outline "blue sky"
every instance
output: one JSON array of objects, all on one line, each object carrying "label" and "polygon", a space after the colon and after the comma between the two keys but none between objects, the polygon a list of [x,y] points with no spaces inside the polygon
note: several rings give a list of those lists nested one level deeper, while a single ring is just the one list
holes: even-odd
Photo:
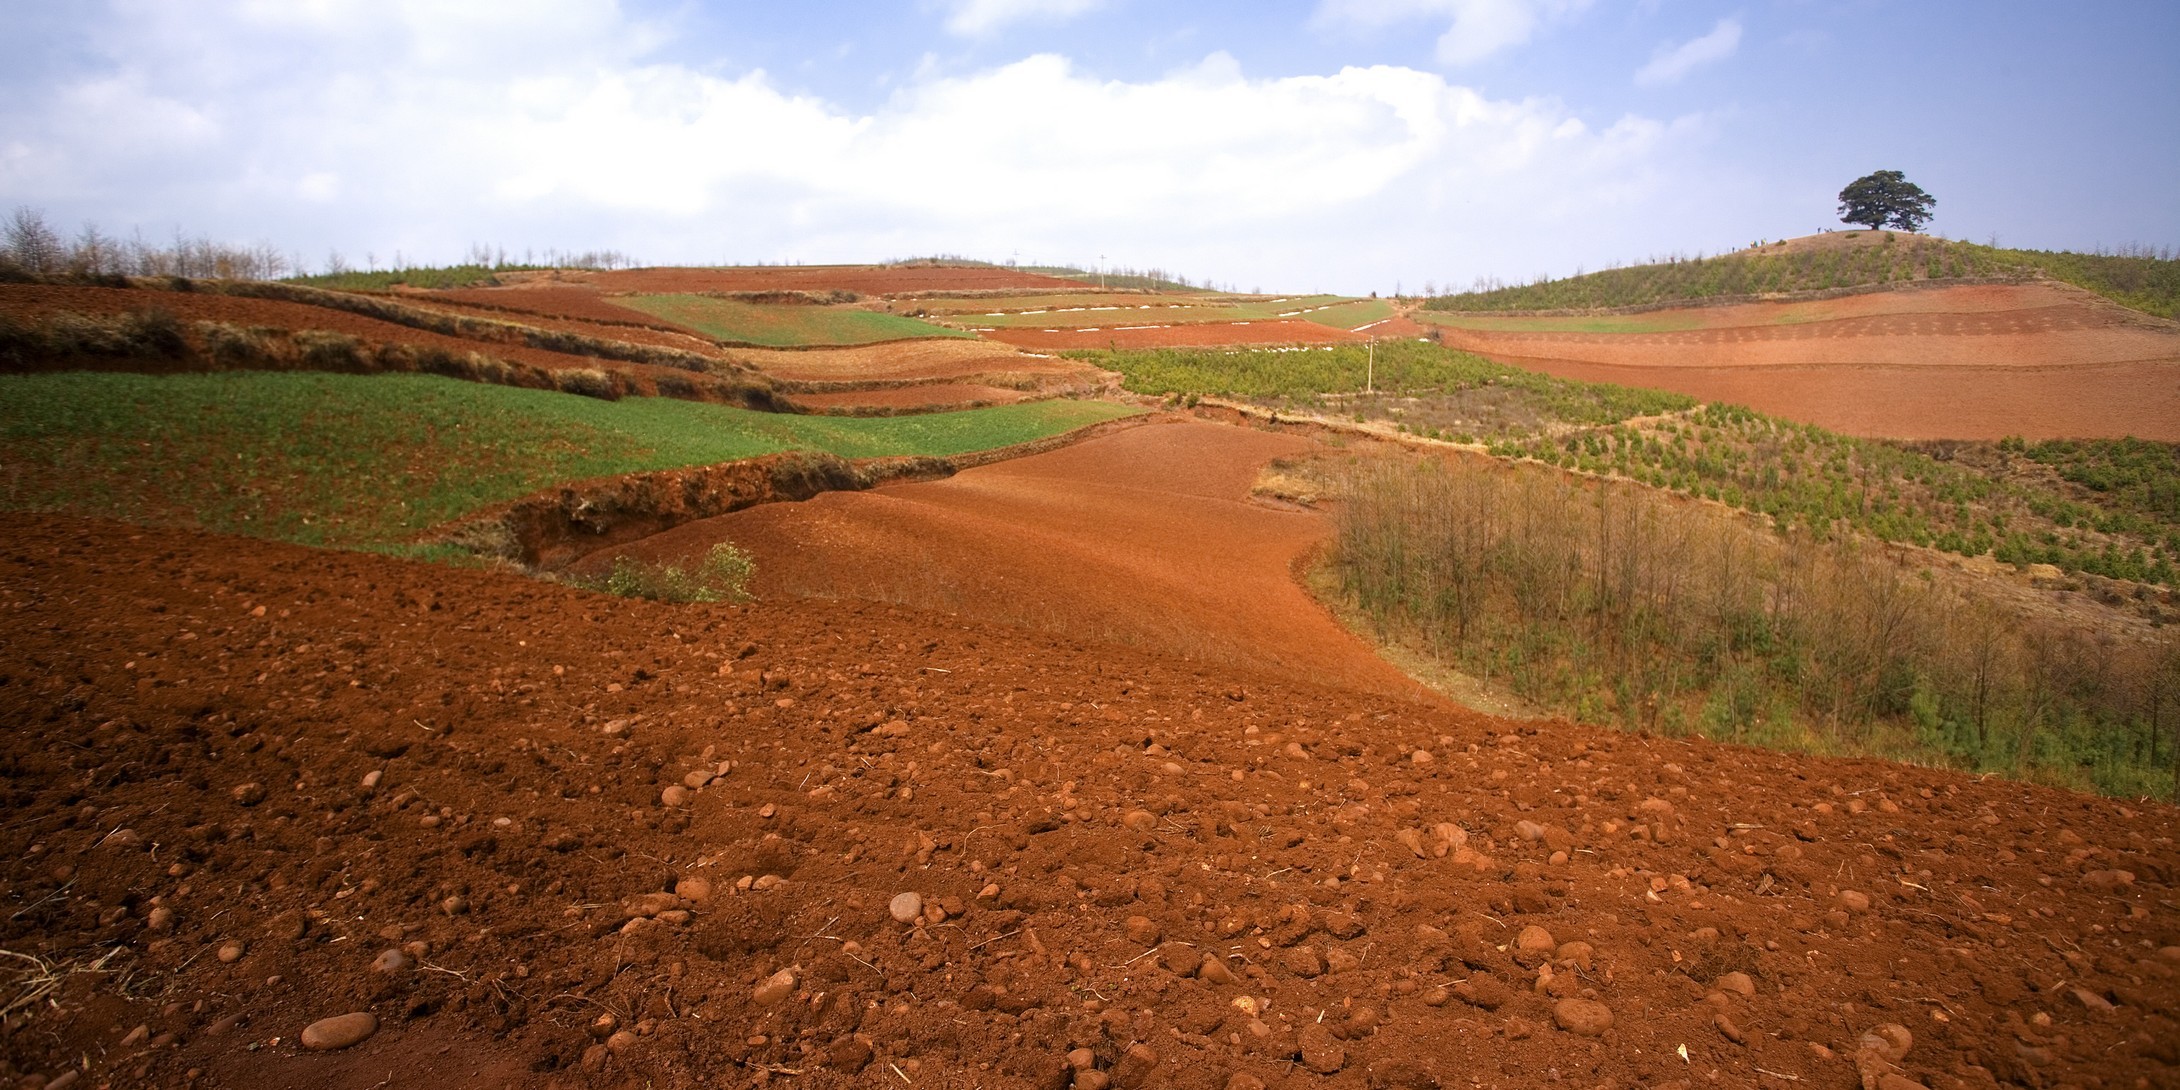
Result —
[{"label": "blue sky", "polygon": [[1022,262],[1155,266],[1248,289],[1385,291],[1572,272],[1674,252],[1710,252],[1835,226],[1836,191],[1863,172],[1899,168],[1937,197],[1936,233],[2035,248],[2180,244],[2180,4],[2151,3],[1606,0],[907,0],[901,3],[708,3],[695,0],[93,0],[69,4],[0,0],[0,206],[31,205],[60,227],[270,243],[318,266],[336,249],[352,261],[454,261],[475,241],[509,247],[616,248],[653,263],[869,261],[939,252]]}]

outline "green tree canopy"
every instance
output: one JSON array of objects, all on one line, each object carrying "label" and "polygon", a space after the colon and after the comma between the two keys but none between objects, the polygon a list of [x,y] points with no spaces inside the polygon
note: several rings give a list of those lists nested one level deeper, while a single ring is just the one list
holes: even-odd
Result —
[{"label": "green tree canopy", "polygon": [[1843,222],[1866,226],[1873,230],[1890,227],[1917,233],[1930,218],[1936,200],[1896,170],[1879,170],[1854,181],[1840,192],[1838,213]]}]

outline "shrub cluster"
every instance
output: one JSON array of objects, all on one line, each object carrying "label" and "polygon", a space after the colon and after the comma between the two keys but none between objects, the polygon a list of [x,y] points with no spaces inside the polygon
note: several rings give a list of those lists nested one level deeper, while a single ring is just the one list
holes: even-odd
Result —
[{"label": "shrub cluster", "polygon": [[749,583],[755,573],[754,561],[747,552],[728,542],[715,543],[692,569],[670,562],[644,562],[624,555],[617,558],[609,574],[601,579],[577,581],[582,585],[620,596],[681,603],[740,602],[750,600]]},{"label": "shrub cluster", "polygon": [[1360,472],[1346,487],[1331,561],[1343,594],[1384,632],[1414,632],[1429,648],[1522,695],[1591,721],[1789,747],[1910,757],[2133,795],[2173,789],[2180,729],[2180,638],[2147,645],[2012,614],[1878,548],[1804,533],[1772,534],[1733,514],[1622,483],[1583,481],[1536,468],[1478,461],[1385,464]]}]

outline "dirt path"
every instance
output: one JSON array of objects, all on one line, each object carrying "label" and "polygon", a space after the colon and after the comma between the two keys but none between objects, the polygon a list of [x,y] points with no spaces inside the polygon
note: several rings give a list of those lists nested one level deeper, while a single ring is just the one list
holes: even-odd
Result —
[{"label": "dirt path", "polygon": [[976,468],[941,481],[822,495],[805,503],[768,505],[677,528],[627,550],[643,559],[689,559],[725,538],[755,554],[761,596],[814,596],[896,602],[1212,662],[1273,668],[1322,683],[1421,698],[1421,690],[1341,627],[1296,585],[1292,568],[1330,532],[1327,520],[1314,512],[1272,509],[1248,499],[1251,485],[1264,462],[1310,448],[1306,439],[1223,425],[1174,421],[1135,428],[1041,455]]},{"label": "dirt path", "polygon": [[[630,603],[507,575],[81,521],[0,516],[0,791],[0,1001],[0,1081],[85,1074],[72,1085],[324,1090],[401,1086],[677,1088],[784,1083],[800,1087],[1451,1088],[2170,1086],[2180,1074],[2180,814],[1874,761],[1822,760],[1467,713],[888,606],[796,600],[735,609]],[[306,1026],[345,1012],[375,1016],[376,1033],[338,1052],[298,1047]]]},{"label": "dirt path", "polygon": [[1707,400],[1727,401],[1856,435],[1899,438],[2137,437],[2180,441],[2180,325],[2141,317],[2069,288],[2038,284],[1976,286],[1861,295],[1810,303],[1767,303],[1642,313],[1629,320],[1695,325],[1667,333],[1586,333],[1445,327],[1444,343],[1563,377],[1674,390]]}]

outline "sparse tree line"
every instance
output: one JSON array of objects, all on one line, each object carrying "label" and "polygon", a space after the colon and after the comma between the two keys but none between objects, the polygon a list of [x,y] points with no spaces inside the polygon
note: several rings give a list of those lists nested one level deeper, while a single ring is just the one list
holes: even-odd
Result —
[{"label": "sparse tree line", "polygon": [[264,280],[301,279],[326,287],[357,289],[383,288],[399,283],[419,287],[456,287],[489,280],[492,272],[555,268],[603,270],[634,267],[638,260],[618,250],[525,250],[518,259],[504,247],[473,244],[465,264],[445,267],[411,267],[396,252],[392,267],[380,269],[375,254],[368,254],[360,269],[336,250],[329,254],[321,271],[312,274],[301,257],[264,243],[244,247],[178,233],[166,244],[150,242],[138,231],[125,238],[108,235],[95,224],[85,224],[74,236],[64,236],[35,209],[18,206],[0,226],[0,273],[41,277],[178,277],[194,279]]},{"label": "sparse tree line", "polygon": [[163,245],[147,241],[139,231],[124,239],[108,235],[94,224],[86,224],[72,237],[64,237],[48,225],[39,211],[18,206],[0,229],[0,270],[34,276],[167,276],[234,279],[276,279],[300,271],[300,261],[267,244],[242,247],[177,234],[171,242]]},{"label": "sparse tree line", "polygon": [[1924,760],[2129,795],[2180,792],[2180,642],[2140,642],[2012,613],[1874,544],[1763,530],[1737,515],[1627,484],[1580,480],[1540,467],[1466,459],[1388,464],[1358,471],[1345,489],[1332,560],[1343,594],[1385,633],[1406,633],[1471,673],[1584,720],[1782,747]]}]

